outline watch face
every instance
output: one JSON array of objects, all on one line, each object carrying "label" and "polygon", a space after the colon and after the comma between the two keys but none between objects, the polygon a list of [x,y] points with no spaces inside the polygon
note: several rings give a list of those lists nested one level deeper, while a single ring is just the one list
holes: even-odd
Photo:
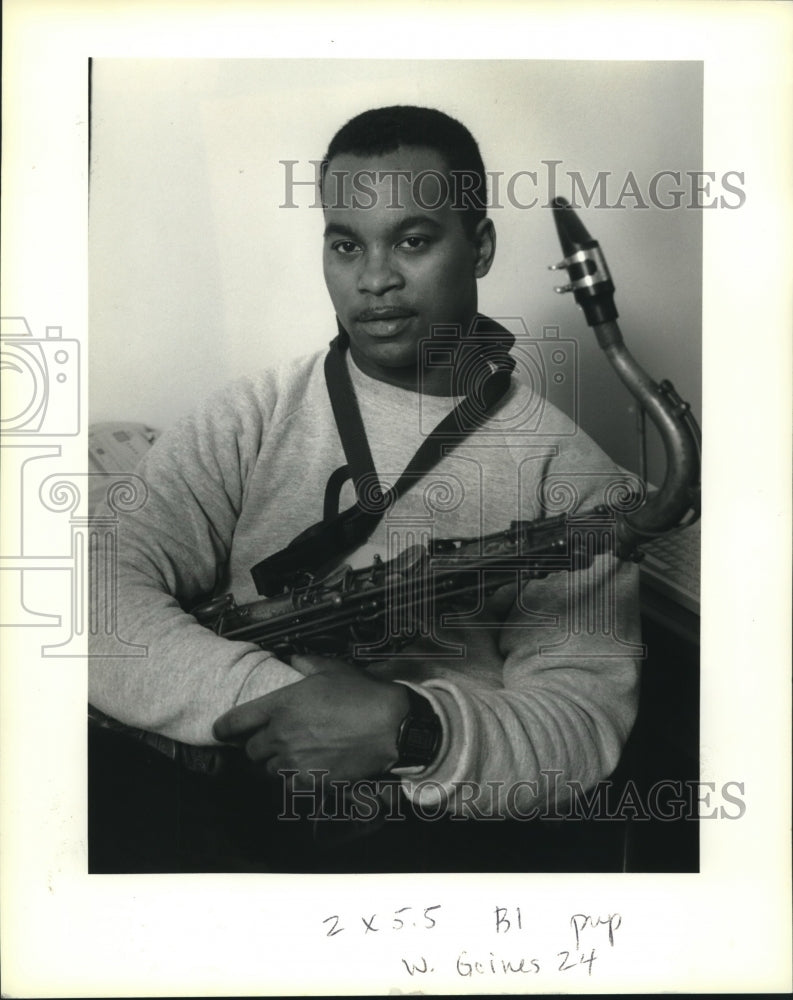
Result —
[{"label": "watch face", "polygon": [[442,729],[440,721],[427,700],[414,692],[410,692],[411,707],[400,728],[397,745],[398,755],[398,766],[408,766],[427,765],[432,762],[439,748]]},{"label": "watch face", "polygon": [[401,723],[397,738],[398,761],[395,767],[426,766],[434,760],[440,746],[442,733],[442,725],[429,700],[409,685],[405,685],[409,704],[408,711]]},{"label": "watch face", "polygon": [[435,727],[421,720],[413,720],[407,727],[403,749],[405,754],[424,756],[432,753],[436,738],[436,731]]}]

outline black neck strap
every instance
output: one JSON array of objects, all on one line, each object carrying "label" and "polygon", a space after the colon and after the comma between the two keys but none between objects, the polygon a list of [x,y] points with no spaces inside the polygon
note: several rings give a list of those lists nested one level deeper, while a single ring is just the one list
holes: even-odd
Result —
[{"label": "black neck strap", "polygon": [[[430,341],[435,357],[448,358],[451,376],[450,385],[463,399],[426,437],[395,484],[384,492],[380,485],[345,357],[349,337],[341,326],[339,335],[331,342],[324,369],[330,401],[348,465],[333,472],[326,490],[323,520],[302,532],[285,548],[262,560],[250,570],[258,593],[272,598],[308,574],[316,574],[321,568],[364,543],[387,511],[405,491],[435,466],[441,458],[487,420],[508,389],[514,362],[508,352],[515,340],[509,332],[493,321],[479,315],[467,336],[442,331]],[[342,482],[351,476],[357,501],[347,511],[336,513]]]}]

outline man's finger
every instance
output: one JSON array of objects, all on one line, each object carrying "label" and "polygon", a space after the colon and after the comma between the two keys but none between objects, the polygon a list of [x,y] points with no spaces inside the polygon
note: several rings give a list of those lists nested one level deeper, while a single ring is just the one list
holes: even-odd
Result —
[{"label": "man's finger", "polygon": [[277,748],[267,728],[261,728],[245,742],[245,751],[248,758],[255,763],[261,763],[269,761],[275,757],[277,753]]},{"label": "man's finger", "polygon": [[323,671],[323,664],[328,663],[328,658],[317,655],[292,654],[290,658],[290,665],[301,674],[306,677]]},{"label": "man's finger", "polygon": [[219,742],[230,742],[250,731],[265,726],[270,720],[270,714],[269,696],[263,696],[235,707],[218,718],[213,725],[213,735]]},{"label": "man's finger", "polygon": [[340,658],[314,655],[293,654],[290,661],[292,667],[305,676],[309,676],[318,673],[343,673],[356,669]]}]

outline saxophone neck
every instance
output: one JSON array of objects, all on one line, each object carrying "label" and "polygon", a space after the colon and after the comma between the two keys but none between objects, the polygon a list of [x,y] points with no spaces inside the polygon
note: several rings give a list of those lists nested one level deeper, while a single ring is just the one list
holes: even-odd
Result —
[{"label": "saxophone neck", "polygon": [[664,447],[665,467],[663,483],[658,490],[648,495],[641,507],[630,513],[616,515],[618,554],[624,557],[659,534],[693,522],[699,518],[700,492],[700,440],[699,429],[690,407],[678,394],[669,380],[656,383],[638,363],[624,343],[616,321],[594,327],[598,341],[613,369],[656,427]]},{"label": "saxophone neck", "polygon": [[657,428],[665,448],[666,469],[663,484],[659,490],[649,495],[641,507],[629,514],[617,514],[617,554],[626,558],[643,542],[681,525],[688,516],[688,524],[699,517],[700,440],[699,429],[688,404],[682,400],[668,381],[656,383],[635,360],[625,344],[617,322],[618,315],[614,302],[614,284],[600,248],[567,202],[558,197],[552,204],[556,226],[565,258],[551,270],[566,269],[570,279],[568,284],[554,289],[559,293],[573,293],[612,368]]}]

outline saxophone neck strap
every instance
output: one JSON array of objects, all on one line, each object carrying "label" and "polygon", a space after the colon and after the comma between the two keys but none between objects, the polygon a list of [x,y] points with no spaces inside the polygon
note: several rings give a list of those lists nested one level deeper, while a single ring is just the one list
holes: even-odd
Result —
[{"label": "saxophone neck strap", "polygon": [[[494,321],[478,316],[468,336],[440,336],[431,344],[444,356],[453,357],[453,385],[464,392],[463,398],[424,440],[394,485],[386,491],[380,485],[345,356],[349,341],[346,331],[340,326],[338,335],[331,343],[325,360],[324,371],[329,398],[347,463],[332,474],[326,487],[323,520],[305,530],[286,547],[255,565],[251,571],[258,593],[270,597],[292,587],[302,577],[315,574],[323,567],[364,543],[387,511],[409,487],[433,468],[441,458],[487,420],[508,390],[514,363],[508,352],[514,341],[511,334]],[[352,479],[356,497],[355,505],[338,514],[340,488],[348,477]]]}]

